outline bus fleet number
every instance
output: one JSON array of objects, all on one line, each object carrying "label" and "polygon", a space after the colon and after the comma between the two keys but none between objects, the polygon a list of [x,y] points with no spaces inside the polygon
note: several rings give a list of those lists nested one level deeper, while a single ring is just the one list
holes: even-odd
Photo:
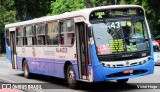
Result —
[{"label": "bus fleet number", "polygon": [[113,22],[109,23],[109,21],[106,26],[108,29],[114,28],[115,30],[115,28],[119,29],[121,27],[119,22]]},{"label": "bus fleet number", "polygon": [[68,52],[67,48],[56,48],[56,52],[59,53],[67,53]]}]

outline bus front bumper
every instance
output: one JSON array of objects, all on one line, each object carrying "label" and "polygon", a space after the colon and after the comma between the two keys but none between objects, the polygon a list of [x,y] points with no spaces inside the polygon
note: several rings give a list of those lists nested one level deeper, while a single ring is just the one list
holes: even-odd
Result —
[{"label": "bus front bumper", "polygon": [[[127,67],[119,68],[108,68],[101,65],[95,66],[93,69],[93,80],[94,82],[99,81],[115,80],[123,79],[136,78],[134,77],[144,76],[150,74],[152,74],[154,70],[154,63],[152,59],[150,60],[144,64],[140,65]],[[129,73],[125,72],[123,72],[127,70],[133,70],[133,73],[127,72]]]}]

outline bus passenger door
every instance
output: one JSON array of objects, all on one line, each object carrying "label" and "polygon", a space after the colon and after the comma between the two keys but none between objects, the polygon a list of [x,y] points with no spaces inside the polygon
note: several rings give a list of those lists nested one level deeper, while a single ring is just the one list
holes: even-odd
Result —
[{"label": "bus passenger door", "polygon": [[77,46],[77,53],[78,59],[77,57],[78,61],[78,66],[80,80],[81,79],[87,80],[88,78],[88,69],[87,68],[88,64],[87,63],[88,59],[87,55],[88,57],[87,52],[88,42],[86,40],[86,34],[85,23],[83,22],[79,22],[75,24],[76,28],[76,38],[77,44],[76,42]]},{"label": "bus passenger door", "polygon": [[16,35],[15,31],[16,33],[16,28],[11,28],[9,29],[10,33],[10,42],[11,56],[12,68],[15,69],[19,68],[17,67],[16,56]]}]

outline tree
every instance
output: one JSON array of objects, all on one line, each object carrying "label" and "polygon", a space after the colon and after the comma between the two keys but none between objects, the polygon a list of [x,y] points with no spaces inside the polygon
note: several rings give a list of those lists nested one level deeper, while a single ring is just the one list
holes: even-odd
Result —
[{"label": "tree", "polygon": [[83,0],[56,0],[56,1],[51,3],[51,7],[52,13],[51,11],[50,15],[61,14],[65,12],[68,12],[80,9],[85,8],[86,8],[85,1]]},{"label": "tree", "polygon": [[90,0],[85,0],[86,6],[89,8],[93,7],[93,6]]},{"label": "tree", "polygon": [[[4,48],[4,44],[5,46],[4,41],[4,26],[9,23],[12,23],[16,21],[16,12],[13,6],[14,5],[14,1],[12,0],[0,0],[0,53],[1,53],[5,51]],[[3,51],[1,51],[2,48]]]},{"label": "tree", "polygon": [[160,8],[160,4],[159,0],[147,0],[148,2],[147,3],[149,4],[145,7],[147,8],[147,6],[148,6],[147,15],[147,17],[150,21],[150,23],[153,29],[153,32],[154,36],[160,35],[160,10],[159,12]]},{"label": "tree", "polygon": [[19,21],[30,20],[28,19],[38,18],[44,16],[46,16],[50,11],[51,13],[50,8],[51,1],[56,1],[54,0],[13,0],[15,1],[15,5],[17,12],[17,18]]}]

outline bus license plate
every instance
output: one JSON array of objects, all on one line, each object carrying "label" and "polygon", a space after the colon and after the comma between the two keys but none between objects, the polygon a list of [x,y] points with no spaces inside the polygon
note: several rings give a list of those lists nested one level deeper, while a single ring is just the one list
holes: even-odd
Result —
[{"label": "bus license plate", "polygon": [[127,73],[131,74],[135,71],[131,69],[127,69],[129,70],[124,70],[123,73],[125,74],[129,74]]}]

